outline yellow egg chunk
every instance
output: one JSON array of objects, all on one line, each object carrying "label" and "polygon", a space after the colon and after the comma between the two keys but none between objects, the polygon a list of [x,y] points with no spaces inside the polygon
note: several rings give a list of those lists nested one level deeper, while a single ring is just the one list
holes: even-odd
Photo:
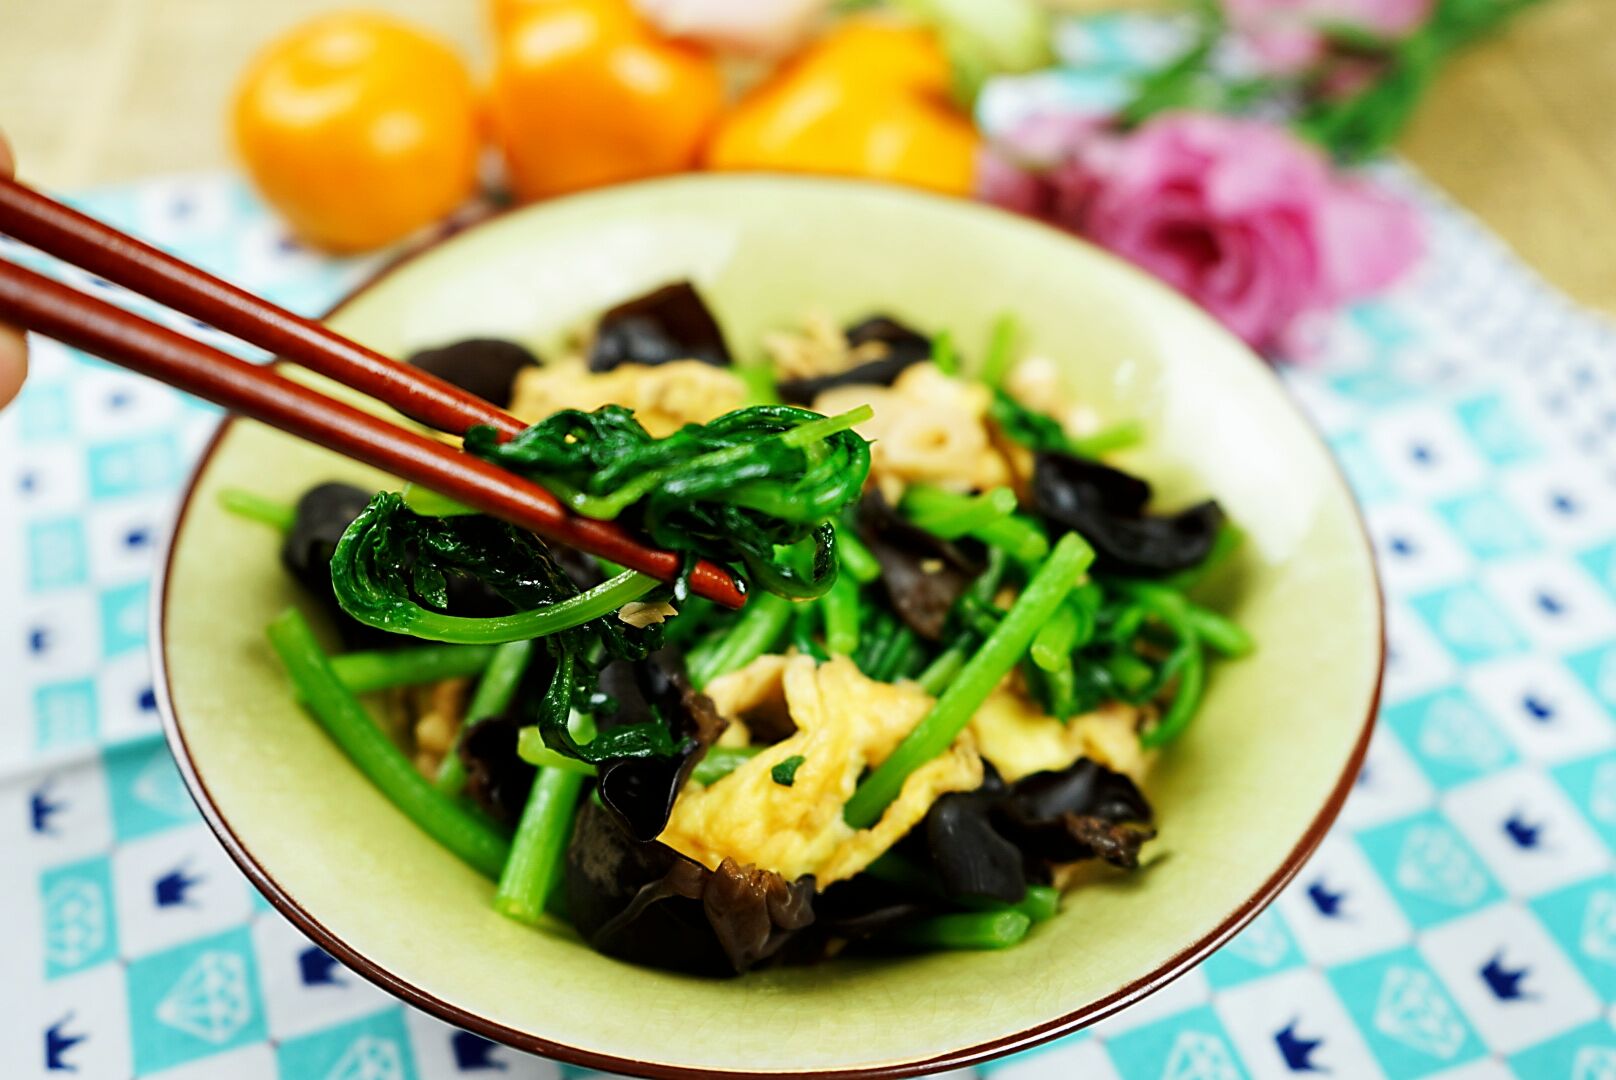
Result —
[{"label": "yellow egg chunk", "polygon": [[813,408],[826,415],[837,415],[863,404],[871,405],[873,417],[855,429],[872,442],[870,476],[889,501],[896,502],[909,484],[925,484],[960,492],[986,489],[1010,482],[1010,467],[993,442],[987,418],[993,395],[984,384],[950,377],[929,361],[908,366],[890,387],[851,385],[833,387],[817,395]]},{"label": "yellow egg chunk", "polygon": [[1121,702],[1108,702],[1093,712],[1077,716],[1064,723],[1044,712],[1041,707],[1006,683],[997,688],[977,711],[968,729],[975,734],[981,756],[994,765],[1007,783],[1038,772],[1063,770],[1085,756],[1140,783],[1147,762],[1136,732],[1137,711]]},{"label": "yellow egg chunk", "polygon": [[729,371],[698,360],[678,360],[658,365],[624,364],[608,372],[591,372],[581,357],[570,357],[553,363],[521,370],[515,382],[510,411],[526,423],[536,423],[565,408],[591,411],[611,403],[633,409],[636,418],[652,437],[664,438],[688,423],[702,423],[745,405],[746,389],[741,380]]},{"label": "yellow egg chunk", "polygon": [[[917,824],[941,794],[975,789],[984,777],[973,735],[964,732],[946,753],[910,774],[897,798],[871,829],[854,830],[843,821],[842,810],[865,769],[881,763],[930,710],[934,700],[912,683],[885,684],[865,677],[850,660],[839,656],[819,665],[807,655],[765,656],[705,687],[722,715],[744,719],[749,712],[783,700],[797,731],[706,788],[690,785],[680,795],[660,841],[712,868],[726,858],[778,872],[788,879],[814,873],[819,887],[856,875]],[[789,786],[775,781],[772,769],[797,755],[803,758]]]}]

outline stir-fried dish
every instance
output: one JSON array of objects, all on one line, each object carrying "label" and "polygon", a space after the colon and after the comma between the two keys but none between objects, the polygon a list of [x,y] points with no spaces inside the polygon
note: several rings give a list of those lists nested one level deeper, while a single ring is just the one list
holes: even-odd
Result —
[{"label": "stir-fried dish", "polygon": [[231,491],[229,507],[284,528],[284,566],[327,609],[345,648],[330,655],[295,608],[268,630],[301,702],[371,780],[427,833],[496,882],[495,909],[528,924],[560,920],[600,952],[638,963],[712,975],[860,952],[1005,947],[1021,941],[1092,873],[1136,871],[1156,832],[1146,782],[1151,759],[1194,719],[1213,659],[1249,652],[1246,632],[1193,598],[1196,587],[1239,541],[1216,502],[1159,508],[1149,483],[1102,460],[1142,438],[1136,423],[1108,426],[1066,392],[1052,360],[1014,354],[1015,324],[1003,319],[974,365],[951,340],[879,314],[842,329],[820,317],[764,338],[756,359],[738,363],[713,315],[691,285],[678,282],[607,311],[548,363],[514,341],[466,340],[417,354],[412,361],[508,409],[532,426],[504,443],[488,428],[467,433],[465,449],[541,484],[579,515],[618,521],[661,547],[728,567],[749,589],[738,612],[537,537],[422,490],[374,492],[323,482],[290,508]]}]

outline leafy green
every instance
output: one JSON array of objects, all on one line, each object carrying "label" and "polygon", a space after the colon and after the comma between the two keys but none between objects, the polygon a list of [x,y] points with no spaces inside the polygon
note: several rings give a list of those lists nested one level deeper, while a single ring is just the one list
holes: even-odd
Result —
[{"label": "leafy green", "polygon": [[[475,644],[566,634],[590,623],[616,656],[641,656],[658,646],[659,627],[635,628],[607,616],[658,586],[653,578],[627,573],[581,595],[539,539],[523,530],[482,514],[438,517],[414,513],[397,492],[378,493],[344,532],[330,561],[332,587],[343,610],[360,622],[383,630],[436,640]],[[450,613],[451,584],[471,579],[515,609],[515,614],[473,618]],[[578,635],[573,632],[562,648],[577,648]]]},{"label": "leafy green", "polygon": [[775,765],[771,769],[771,776],[774,782],[779,785],[789,787],[793,786],[796,773],[799,768],[805,761],[805,757],[799,754],[788,757]]},{"label": "leafy green", "polygon": [[[661,547],[742,568],[755,586],[789,597],[821,596],[835,578],[834,533],[827,521],[857,499],[869,468],[869,444],[850,428],[867,414],[860,412],[834,418],[784,405],[753,406],[728,413],[706,424],[691,424],[663,439],[652,438],[626,408],[609,405],[595,411],[562,410],[501,445],[491,427],[472,428],[465,439],[466,450],[530,478],[548,489],[577,513],[600,519],[623,518]],[[805,573],[774,549],[811,545],[811,568]]]}]

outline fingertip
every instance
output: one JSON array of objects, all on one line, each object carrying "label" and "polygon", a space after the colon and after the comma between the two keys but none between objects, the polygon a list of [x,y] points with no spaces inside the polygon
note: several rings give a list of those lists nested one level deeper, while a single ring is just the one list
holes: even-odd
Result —
[{"label": "fingertip", "polygon": [[12,401],[20,390],[27,372],[27,355],[24,337],[13,330],[0,328],[0,409]]}]

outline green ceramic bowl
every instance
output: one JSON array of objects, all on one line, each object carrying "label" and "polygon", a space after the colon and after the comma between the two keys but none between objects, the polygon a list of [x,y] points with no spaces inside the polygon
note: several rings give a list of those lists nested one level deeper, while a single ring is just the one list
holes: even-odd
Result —
[{"label": "green ceramic bowl", "polygon": [[600,309],[676,277],[696,280],[740,351],[814,308],[844,320],[878,309],[979,344],[1000,312],[1014,311],[1028,348],[1060,360],[1074,389],[1112,418],[1141,417],[1153,435],[1129,463],[1159,481],[1167,500],[1213,494],[1251,538],[1219,586],[1230,609],[1260,643],[1253,658],[1219,666],[1194,726],[1162,756],[1146,787],[1162,828],[1150,869],[1073,892],[1060,915],[1010,951],[841,961],[717,982],[636,968],[593,953],[565,929],[531,930],[493,913],[492,886],[422,834],[380,796],[293,702],[262,631],[277,610],[305,600],[279,567],[272,532],[220,510],[218,492],[237,486],[289,501],[315,481],[340,478],[383,487],[389,479],[252,422],[226,422],[199,469],[182,512],[161,591],[159,648],[168,736],[193,795],[231,855],[274,905],[340,960],[410,1003],[511,1046],[588,1066],[650,1076],[797,1075],[900,1076],[965,1065],[1068,1032],[1140,999],[1207,956],[1271,900],[1321,838],[1347,793],[1370,734],[1382,662],[1382,613],[1371,553],[1348,491],[1323,447],[1268,369],[1212,321],[1147,276],[1058,232],[980,205],[854,182],[746,176],[694,176],[612,189],[498,216],[402,262],[343,304],[330,320],[335,328],[393,356],[469,335],[511,335],[544,349]]}]

